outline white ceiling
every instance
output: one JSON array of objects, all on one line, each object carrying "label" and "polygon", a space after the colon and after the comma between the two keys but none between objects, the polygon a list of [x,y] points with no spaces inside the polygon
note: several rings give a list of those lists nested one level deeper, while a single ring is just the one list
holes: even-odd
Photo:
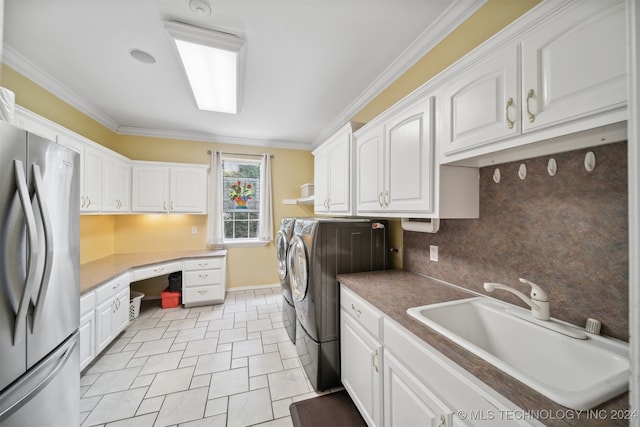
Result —
[{"label": "white ceiling", "polygon": [[[120,133],[290,148],[311,149],[340,127],[411,65],[483,4],[487,0],[209,0],[213,10],[211,16],[200,16],[191,11],[186,0],[5,0],[4,59],[5,63],[112,130]],[[238,35],[246,40],[244,91],[240,113],[236,115],[198,111],[183,72],[162,24],[163,20],[174,20]],[[128,54],[131,48],[143,49],[156,57],[156,64],[139,63]]]}]

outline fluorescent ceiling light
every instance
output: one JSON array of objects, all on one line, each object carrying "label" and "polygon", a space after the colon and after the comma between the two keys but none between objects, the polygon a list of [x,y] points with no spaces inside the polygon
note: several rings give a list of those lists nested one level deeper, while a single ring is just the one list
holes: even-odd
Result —
[{"label": "fluorescent ceiling light", "polygon": [[239,110],[239,101],[241,93],[241,76],[243,61],[244,40],[230,34],[201,28],[175,22],[165,22],[165,27],[169,34],[174,40],[177,48],[198,107],[201,110],[213,111],[236,114]]}]

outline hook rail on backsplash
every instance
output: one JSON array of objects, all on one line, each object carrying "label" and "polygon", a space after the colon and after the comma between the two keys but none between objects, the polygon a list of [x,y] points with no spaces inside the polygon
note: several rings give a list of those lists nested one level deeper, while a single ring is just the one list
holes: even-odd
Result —
[{"label": "hook rail on backsplash", "polygon": [[[591,150],[585,154],[584,163],[584,167],[586,171],[591,172],[595,169],[596,163],[596,159],[595,155]],[[552,177],[556,175],[558,170],[557,160],[553,157],[548,160],[547,167],[547,171],[548,175]],[[520,163],[517,174],[520,180],[525,180],[527,175],[527,167],[525,163]],[[500,168],[496,167],[492,176],[493,181],[497,184],[501,182],[502,176]]]}]

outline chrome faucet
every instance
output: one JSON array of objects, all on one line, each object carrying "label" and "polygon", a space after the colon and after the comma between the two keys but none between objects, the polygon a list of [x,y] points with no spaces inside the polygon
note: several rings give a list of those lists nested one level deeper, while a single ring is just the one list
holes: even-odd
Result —
[{"label": "chrome faucet", "polygon": [[532,316],[537,319],[544,320],[549,320],[550,316],[550,311],[548,297],[545,291],[543,290],[537,285],[525,279],[519,278],[520,282],[531,286],[530,298],[521,292],[509,286],[501,284],[488,282],[484,282],[484,289],[490,293],[496,289],[500,289],[508,291],[516,295],[528,305],[531,307]]}]

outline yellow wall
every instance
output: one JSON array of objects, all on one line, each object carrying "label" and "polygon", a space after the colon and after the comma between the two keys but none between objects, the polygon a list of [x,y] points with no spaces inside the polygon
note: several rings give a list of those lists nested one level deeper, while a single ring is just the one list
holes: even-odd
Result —
[{"label": "yellow wall", "polygon": [[[267,152],[275,156],[272,160],[272,184],[274,207],[274,233],[276,232],[281,218],[288,216],[309,216],[313,214],[313,208],[293,205],[282,205],[281,200],[300,197],[300,185],[313,181],[313,156],[307,151],[221,144],[121,135],[115,145],[117,151],[134,160],[146,160],[208,164],[210,157],[207,150],[219,150],[237,153],[258,154]],[[149,251],[200,249],[206,247],[206,215],[125,215],[114,218],[117,232],[115,245],[117,253]],[[274,243],[264,247],[238,248],[229,248],[227,267],[227,278],[229,287],[279,283],[276,266]],[[198,227],[198,234],[194,236],[191,232],[193,226]]]},{"label": "yellow wall", "polygon": [[388,87],[350,120],[359,123],[367,123],[381,113],[420,86],[434,77],[467,53],[475,48],[542,1],[542,0],[489,0],[482,7]]},{"label": "yellow wall", "polygon": [[[313,182],[313,157],[309,152],[293,150],[277,149],[122,135],[118,135],[3,64],[1,71],[0,85],[14,90],[18,104],[134,160],[149,160],[207,164],[208,160],[207,149],[247,153],[273,153],[274,229],[283,216],[313,216],[313,206],[281,205],[281,199],[298,197],[301,183]],[[206,231],[206,217],[195,215],[102,215],[81,217],[81,264],[112,254],[140,251],[159,251],[169,249],[201,249],[205,247]],[[430,79],[542,0],[489,0],[484,6],[351,119],[364,124]],[[274,283],[278,282],[273,245],[255,248],[233,248],[229,251],[228,266],[228,282],[231,287]],[[402,267],[402,232],[399,221],[390,221],[390,246],[401,250],[391,256],[392,267]],[[192,235],[191,229],[198,226],[198,234]]]}]

